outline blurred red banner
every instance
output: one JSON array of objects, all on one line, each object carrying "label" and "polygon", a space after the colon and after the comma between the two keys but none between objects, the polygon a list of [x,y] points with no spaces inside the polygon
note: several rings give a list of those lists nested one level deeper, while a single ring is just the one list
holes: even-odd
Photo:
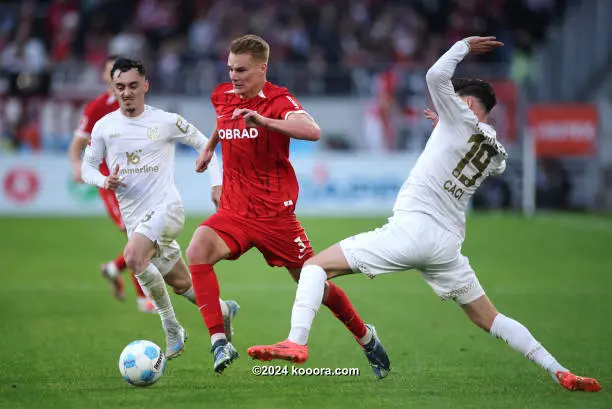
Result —
[{"label": "blurred red banner", "polygon": [[527,115],[527,122],[534,138],[536,154],[539,157],[577,156],[592,156],[596,151],[598,116],[595,106],[587,104],[547,104],[545,105],[533,105],[528,108]]}]

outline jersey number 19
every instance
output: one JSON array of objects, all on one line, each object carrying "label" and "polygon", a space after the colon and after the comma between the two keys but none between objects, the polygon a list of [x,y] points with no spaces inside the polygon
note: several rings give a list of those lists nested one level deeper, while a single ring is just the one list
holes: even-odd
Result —
[{"label": "jersey number 19", "polygon": [[[473,134],[468,141],[468,142],[473,144],[471,148],[459,162],[452,173],[455,178],[466,187],[470,187],[474,185],[478,179],[481,177],[494,156],[499,154],[493,146],[483,143],[485,139],[484,135],[480,134]],[[466,176],[463,172],[468,163],[470,163],[476,168],[477,172],[472,177]]]}]

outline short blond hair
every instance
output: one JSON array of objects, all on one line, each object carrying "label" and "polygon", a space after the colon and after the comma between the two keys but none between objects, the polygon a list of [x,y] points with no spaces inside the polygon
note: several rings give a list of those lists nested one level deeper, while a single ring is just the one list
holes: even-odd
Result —
[{"label": "short blond hair", "polygon": [[267,63],[269,58],[270,48],[267,42],[262,38],[256,35],[248,34],[233,40],[230,45],[230,52],[234,54],[250,53],[255,59],[263,61]]}]

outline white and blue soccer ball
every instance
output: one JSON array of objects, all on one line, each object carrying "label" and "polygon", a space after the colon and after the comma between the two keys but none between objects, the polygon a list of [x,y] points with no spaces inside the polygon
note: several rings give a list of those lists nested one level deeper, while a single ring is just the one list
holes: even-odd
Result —
[{"label": "white and blue soccer ball", "polygon": [[132,385],[142,387],[150,386],[158,381],[164,373],[166,365],[166,359],[162,350],[155,343],[145,340],[136,340],[127,345],[123,350],[119,359],[119,369],[125,381]]}]

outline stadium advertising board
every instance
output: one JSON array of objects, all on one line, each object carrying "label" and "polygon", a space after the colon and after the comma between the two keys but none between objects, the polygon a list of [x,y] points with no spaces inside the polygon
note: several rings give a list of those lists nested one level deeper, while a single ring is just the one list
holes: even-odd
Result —
[{"label": "stadium advertising board", "polygon": [[535,142],[535,149],[537,157],[584,156],[595,155],[597,143],[598,114],[595,106],[587,104],[551,104],[549,105],[534,105],[529,107],[527,114],[527,121]]},{"label": "stadium advertising board", "polygon": [[[397,193],[417,159],[415,155],[380,156],[331,154],[302,156],[292,159],[300,185],[300,193],[297,209],[299,215],[373,215],[390,214]],[[3,156],[0,160],[0,179],[2,186],[0,197],[0,214],[19,215],[61,215],[65,216],[92,215],[102,215],[105,211],[94,187],[73,182],[68,161],[64,155],[52,155],[45,154],[26,156]],[[183,199],[186,212],[190,214],[206,214],[214,211],[210,198],[210,186],[206,175],[193,172],[195,155],[177,155],[175,182]]]}]

